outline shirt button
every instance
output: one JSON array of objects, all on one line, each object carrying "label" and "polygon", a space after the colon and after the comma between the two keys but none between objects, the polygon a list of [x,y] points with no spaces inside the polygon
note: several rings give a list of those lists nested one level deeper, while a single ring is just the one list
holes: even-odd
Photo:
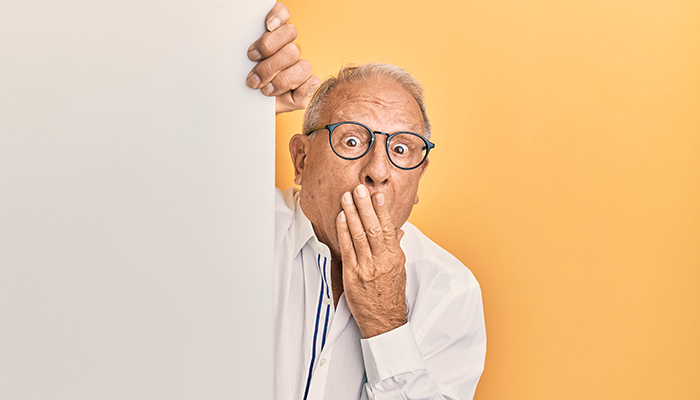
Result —
[{"label": "shirt button", "polygon": [[325,305],[329,305],[331,301],[330,298],[326,297],[323,300],[323,304]]},{"label": "shirt button", "polygon": [[320,365],[324,365],[326,362],[326,358],[322,358],[319,362]]}]

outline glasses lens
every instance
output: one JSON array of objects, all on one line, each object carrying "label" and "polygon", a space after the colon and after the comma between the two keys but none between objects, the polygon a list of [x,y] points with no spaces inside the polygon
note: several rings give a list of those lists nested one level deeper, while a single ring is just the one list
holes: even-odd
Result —
[{"label": "glasses lens", "polygon": [[337,126],[333,131],[331,135],[331,144],[336,153],[340,156],[344,158],[352,159],[361,157],[366,152],[370,145],[371,141],[371,132],[362,126],[354,123],[344,123]]},{"label": "glasses lens", "polygon": [[426,156],[428,148],[427,149],[427,144],[422,137],[416,134],[406,132],[393,135],[387,145],[389,156],[396,165],[402,168],[413,168],[420,164]]}]

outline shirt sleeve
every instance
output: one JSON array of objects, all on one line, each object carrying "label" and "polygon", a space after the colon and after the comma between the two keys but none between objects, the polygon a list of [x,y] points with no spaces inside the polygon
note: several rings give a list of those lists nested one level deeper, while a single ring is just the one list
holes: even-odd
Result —
[{"label": "shirt sleeve", "polygon": [[446,297],[444,302],[431,313],[427,319],[418,326],[412,326],[410,322],[389,332],[367,339],[362,339],[361,343],[367,379],[361,399],[375,400],[396,399],[472,399],[479,379],[483,370],[486,347],[486,337],[480,288],[476,286],[459,295]]}]

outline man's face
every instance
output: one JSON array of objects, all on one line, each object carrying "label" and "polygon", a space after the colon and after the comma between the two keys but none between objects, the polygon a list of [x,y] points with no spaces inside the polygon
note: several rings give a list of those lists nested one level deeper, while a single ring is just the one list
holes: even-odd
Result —
[{"label": "man's face", "polygon": [[[413,207],[418,201],[417,193],[419,180],[427,168],[428,160],[414,170],[401,170],[392,165],[386,154],[386,135],[376,135],[374,146],[364,157],[354,160],[341,159],[331,149],[327,130],[316,131],[313,139],[298,134],[291,139],[290,148],[295,166],[296,183],[301,185],[300,199],[302,210],[312,223],[319,240],[328,245],[335,256],[340,254],[336,229],[336,218],[341,210],[341,195],[363,183],[372,195],[378,192],[383,192],[394,223],[397,228],[402,226],[407,219]],[[389,133],[400,131],[409,131],[422,134],[424,129],[422,114],[416,100],[397,83],[386,77],[373,77],[338,86],[328,96],[320,116],[319,125],[331,124],[344,121],[362,122],[373,130]]]}]

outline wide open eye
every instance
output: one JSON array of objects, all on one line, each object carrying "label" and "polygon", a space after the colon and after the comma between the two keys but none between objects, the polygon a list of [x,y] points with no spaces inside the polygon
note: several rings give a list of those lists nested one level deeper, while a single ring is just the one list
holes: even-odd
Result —
[{"label": "wide open eye", "polygon": [[426,153],[426,145],[424,139],[420,136],[416,134],[408,132],[401,132],[393,134],[388,144],[388,151],[391,161],[398,167],[408,169],[413,168],[421,163],[425,157]]},{"label": "wide open eye", "polygon": [[355,136],[348,136],[350,137],[346,137],[343,139],[343,143],[346,147],[351,148],[355,148],[359,146],[362,140]]},{"label": "wide open eye", "polygon": [[396,143],[398,144],[392,144],[391,148],[392,152],[393,155],[402,156],[406,156],[410,154],[410,150],[408,146],[404,145],[406,144]]},{"label": "wide open eye", "polygon": [[348,122],[337,124],[331,134],[331,145],[336,154],[343,158],[354,159],[361,157],[368,149],[372,142],[372,132],[363,126],[356,123]]}]

